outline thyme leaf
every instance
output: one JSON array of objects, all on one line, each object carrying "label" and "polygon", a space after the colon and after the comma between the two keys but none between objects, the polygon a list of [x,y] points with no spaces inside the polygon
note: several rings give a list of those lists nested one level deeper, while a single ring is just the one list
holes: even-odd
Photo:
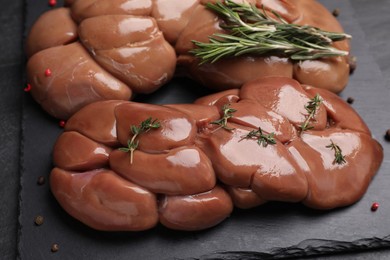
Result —
[{"label": "thyme leaf", "polygon": [[156,129],[160,127],[161,126],[160,122],[156,119],[153,120],[151,116],[145,120],[141,122],[138,126],[134,125],[130,125],[130,131],[133,135],[131,139],[128,139],[127,143],[127,147],[122,147],[117,149],[123,152],[130,153],[130,164],[134,163],[133,162],[133,158],[134,152],[138,147],[139,145],[139,141],[135,139],[140,135],[140,134],[145,133],[151,130],[152,129]]},{"label": "thyme leaf", "polygon": [[300,129],[301,129],[301,133],[305,131],[309,130],[313,128],[310,124],[311,121],[315,120],[315,116],[318,110],[321,103],[322,103],[322,99],[320,95],[317,93],[314,98],[309,101],[308,102],[306,106],[305,104],[305,108],[308,114],[306,117],[305,121],[301,124]]},{"label": "thyme leaf", "polygon": [[335,151],[334,152],[335,158],[333,163],[341,164],[346,163],[345,157],[344,156],[340,147],[331,140],[331,144],[330,144],[325,147]]},{"label": "thyme leaf", "polygon": [[247,139],[253,139],[257,140],[258,145],[265,147],[267,147],[270,143],[271,145],[276,144],[276,140],[274,138],[275,135],[274,132],[271,133],[267,135],[263,134],[263,132],[261,128],[259,126],[258,130],[254,130],[250,131],[247,135],[242,136],[242,139],[240,140]]},{"label": "thyme leaf", "polygon": [[226,130],[231,131],[235,129],[227,126],[228,119],[233,117],[233,113],[234,113],[238,110],[231,108],[230,109],[230,104],[226,104],[222,107],[222,111],[223,115],[222,118],[215,121],[211,122],[211,124],[219,125],[219,127],[212,132],[214,132],[222,128]]}]

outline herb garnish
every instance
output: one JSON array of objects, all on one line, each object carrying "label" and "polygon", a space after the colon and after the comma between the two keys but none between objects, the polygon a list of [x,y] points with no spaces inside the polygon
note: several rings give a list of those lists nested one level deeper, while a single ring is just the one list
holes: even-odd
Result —
[{"label": "herb garnish", "polygon": [[270,17],[265,10],[263,5],[262,11],[255,6],[251,5],[236,3],[231,0],[226,0],[222,3],[220,2],[214,3],[207,3],[206,7],[213,11],[222,18],[224,23],[220,26],[228,32],[227,34],[216,33],[209,37],[210,43],[205,43],[197,41],[192,41],[198,48],[189,51],[201,60],[200,64],[207,63],[213,63],[222,58],[247,54],[253,54],[260,55],[272,53],[286,56],[293,60],[309,60],[333,56],[345,56],[349,54],[347,51],[340,50],[331,46],[332,42],[351,38],[349,34],[324,31],[312,26],[291,24],[284,20],[279,14],[274,11],[271,12],[276,18]]},{"label": "herb garnish", "polygon": [[130,154],[130,164],[134,163],[133,162],[133,156],[134,152],[138,147],[139,143],[138,139],[136,142],[136,139],[140,134],[145,133],[151,130],[152,129],[156,129],[160,127],[160,122],[156,119],[153,120],[151,116],[145,120],[141,122],[139,126],[131,125],[130,130],[133,135],[131,139],[128,139],[127,146],[128,147],[123,147],[118,150],[125,152],[129,152]]},{"label": "herb garnish", "polygon": [[263,132],[261,128],[259,126],[258,130],[254,130],[250,131],[247,135],[242,136],[242,139],[240,140],[247,139],[256,139],[259,146],[267,147],[268,145],[269,144],[274,145],[272,144],[276,144],[276,139],[275,141],[274,136],[275,135],[273,132],[267,135],[263,134]]},{"label": "herb garnish", "polygon": [[306,106],[305,104],[305,108],[308,113],[307,117],[306,115],[306,120],[300,125],[301,133],[305,131],[313,128],[314,127],[310,125],[310,122],[315,119],[316,112],[318,111],[319,107],[322,102],[322,100],[319,94],[317,93],[315,97],[309,101],[308,102]]},{"label": "herb garnish", "polygon": [[331,140],[331,144],[327,145],[326,148],[331,148],[329,149],[334,150],[335,160],[334,158],[334,163],[341,164],[346,163],[345,157],[343,156],[341,148],[337,145]]},{"label": "herb garnish", "polygon": [[212,132],[214,132],[222,128],[226,130],[231,131],[235,129],[233,128],[229,128],[227,125],[227,123],[228,119],[233,117],[233,113],[237,111],[236,109],[230,108],[230,104],[225,104],[222,108],[223,115],[221,119],[211,122],[211,124],[219,125],[219,127]]}]

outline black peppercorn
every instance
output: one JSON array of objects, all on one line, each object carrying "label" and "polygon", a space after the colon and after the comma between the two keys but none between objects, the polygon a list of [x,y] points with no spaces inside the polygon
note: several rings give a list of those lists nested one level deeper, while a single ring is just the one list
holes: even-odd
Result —
[{"label": "black peppercorn", "polygon": [[352,104],[354,103],[354,98],[350,97],[347,98],[347,103]]},{"label": "black peppercorn", "polygon": [[385,138],[387,142],[388,140],[390,143],[390,129],[388,129],[385,134]]},{"label": "black peppercorn", "polygon": [[354,74],[352,73],[356,70],[357,64],[357,58],[354,56],[350,56],[348,59],[348,63],[350,67],[350,74]]},{"label": "black peppercorn", "polygon": [[39,176],[37,182],[38,185],[43,185],[45,182],[45,177],[43,176]]},{"label": "black peppercorn", "polygon": [[340,10],[337,8],[335,8],[332,13],[334,17],[338,17],[340,13]]}]

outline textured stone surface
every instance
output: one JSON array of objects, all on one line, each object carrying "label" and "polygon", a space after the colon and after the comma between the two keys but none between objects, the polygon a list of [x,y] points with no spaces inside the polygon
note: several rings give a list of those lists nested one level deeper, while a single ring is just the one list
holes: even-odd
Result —
[{"label": "textured stone surface", "polygon": [[18,200],[19,180],[19,158],[20,136],[20,123],[22,102],[23,88],[22,84],[23,80],[21,76],[23,68],[22,48],[23,20],[23,0],[16,0],[11,2],[5,1],[1,1],[0,16],[0,32],[1,36],[0,53],[0,158],[0,175],[1,180],[0,199],[1,206],[0,215],[0,219],[2,223],[0,226],[0,246],[2,254],[1,258],[6,259],[15,259],[15,249],[17,229]]},{"label": "textured stone surface", "polygon": [[[1,22],[0,29],[2,40],[0,47],[0,82],[1,86],[0,103],[0,160],[2,188],[0,190],[1,209],[0,218],[2,222],[0,230],[0,246],[3,259],[14,259],[16,250],[17,220],[19,177],[20,118],[21,114],[23,80],[22,76],[23,62],[22,54],[23,6],[21,0],[9,1],[0,0],[2,7],[0,11]],[[359,22],[358,32],[353,32],[355,42],[359,43],[364,42],[365,46],[354,46],[354,51],[364,51],[364,58],[358,58],[358,69],[352,79],[357,82],[361,81],[362,88],[370,83],[363,75],[359,76],[359,70],[365,66],[370,65],[374,67],[373,74],[367,78],[374,78],[383,74],[383,79],[378,83],[389,90],[390,75],[389,48],[390,36],[386,26],[390,19],[388,15],[390,7],[390,2],[386,0],[371,1],[367,0],[358,0],[348,1],[324,1],[333,4],[333,8],[346,4],[351,7],[354,20]],[[32,244],[28,247],[24,247],[23,259],[34,259],[31,254],[36,251],[42,260],[44,255],[49,256],[51,244],[57,242],[60,246],[59,254],[65,259],[86,258],[92,249],[79,246],[74,247],[70,241],[52,234],[54,230],[58,233],[71,229],[76,229],[80,227],[79,223],[69,220],[58,207],[50,195],[48,185],[36,186],[36,176],[30,176],[24,191],[27,195],[29,190],[40,194],[34,199],[49,201],[48,205],[44,207],[29,206],[25,211],[30,213],[26,216],[24,226],[26,231],[33,231],[34,245],[39,245],[38,251]],[[105,252],[119,257],[119,253],[129,247],[129,241],[134,240],[144,241],[148,238],[152,241],[157,241],[162,237],[169,237],[167,244],[172,246],[176,243],[185,243],[188,239],[197,240],[199,244],[205,243],[200,239],[204,236],[211,236],[216,232],[212,230],[199,234],[192,234],[182,238],[182,233],[166,234],[166,230],[160,230],[155,233],[129,234],[117,234],[113,236],[82,229],[75,233],[101,248],[103,243],[108,246]],[[380,183],[382,179],[376,178],[372,187],[363,201],[359,202],[363,208],[357,211],[368,215],[366,220],[360,216],[351,216],[349,225],[377,217],[386,219],[390,212],[388,204],[384,197],[380,197],[380,191],[387,189],[386,182]],[[49,134],[38,139],[37,142],[50,143],[61,130],[57,127],[57,121],[47,117],[32,101],[27,98],[26,106],[33,109],[33,116],[40,119],[35,123],[49,125]],[[379,116],[375,116],[378,110],[365,115],[365,119],[374,128],[374,133],[379,140],[389,126],[385,112],[389,112],[388,101],[383,111],[379,111]],[[320,259],[388,259],[390,255],[390,250],[368,251],[358,255],[344,255],[333,257],[321,257]],[[34,163],[34,158],[26,158],[27,162],[45,168],[49,168],[51,163],[42,158],[50,155],[50,151],[36,147],[30,148],[30,152],[39,154],[39,160]],[[341,95],[345,97],[352,96],[356,99],[354,105],[360,112],[370,107],[371,103],[367,103],[362,95],[357,96],[351,86]],[[45,223],[37,229],[33,223],[34,217],[41,212],[45,216],[48,208],[54,208],[54,213],[49,219],[45,219]],[[388,237],[378,236],[385,239],[375,240],[356,240],[362,249],[366,248],[365,243],[379,245],[388,242]],[[152,102],[167,103],[173,101],[164,94],[169,90],[160,91],[160,98],[150,97],[144,100]],[[378,200],[382,205],[374,215],[369,209],[371,200]],[[382,223],[378,222],[372,226],[371,235],[382,232],[381,227]],[[348,23],[349,16],[342,9],[339,18],[343,22]],[[48,8],[46,1],[43,0],[33,4],[41,9]],[[48,227],[57,221],[64,224],[57,230]],[[336,230],[339,222],[328,222],[330,230]],[[152,248],[149,253],[170,253],[176,250],[159,251]],[[251,226],[255,234],[263,232],[262,227]],[[389,98],[389,91],[384,91],[379,99],[383,100]],[[181,89],[174,89],[173,92],[179,95],[186,92]],[[30,17],[36,16],[39,11],[31,10]],[[219,249],[218,245],[213,243],[209,246],[215,250]],[[40,129],[32,128],[33,134],[38,134]],[[180,81],[180,84],[190,85],[189,81]],[[388,151],[389,143],[382,142]],[[188,97],[182,102],[188,102],[193,99]],[[298,209],[290,209],[287,213],[291,213]],[[38,171],[37,175],[48,175]],[[271,225],[269,229],[279,230]],[[382,176],[389,173],[381,171]],[[332,233],[325,229],[323,233]],[[270,238],[271,244],[276,238]],[[354,245],[350,250],[357,250]],[[286,214],[286,210],[282,208],[282,212]],[[258,214],[266,214],[259,210]],[[301,214],[311,215],[301,211]],[[294,245],[299,245],[298,239]]]}]

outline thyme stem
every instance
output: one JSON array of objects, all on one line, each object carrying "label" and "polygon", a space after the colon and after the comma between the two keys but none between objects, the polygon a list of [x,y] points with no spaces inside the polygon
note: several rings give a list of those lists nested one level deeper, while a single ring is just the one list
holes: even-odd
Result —
[{"label": "thyme stem", "polygon": [[150,117],[140,123],[139,126],[132,125],[130,128],[130,131],[133,135],[131,139],[128,139],[127,146],[128,147],[123,147],[118,150],[125,152],[129,152],[130,154],[129,161],[131,165],[133,162],[134,151],[138,148],[139,143],[138,139],[136,142],[136,139],[140,134],[145,133],[151,130],[152,129],[156,129],[160,127],[161,126],[160,122],[156,119],[155,118],[154,120]]},{"label": "thyme stem", "polygon": [[233,113],[237,111],[236,109],[230,108],[230,104],[225,104],[222,108],[223,115],[221,119],[211,122],[211,124],[219,125],[220,126],[213,131],[214,132],[222,128],[226,130],[231,131],[235,129],[233,128],[229,128],[227,125],[228,119],[233,117]]},{"label": "thyme stem", "polygon": [[331,144],[327,145],[326,148],[331,148],[329,149],[334,150],[334,154],[335,158],[333,163],[341,164],[346,163],[345,157],[344,156],[340,147],[331,140]]},{"label": "thyme stem", "polygon": [[275,135],[273,132],[267,135],[263,134],[263,132],[261,128],[259,126],[258,130],[254,130],[250,131],[247,135],[242,136],[242,139],[240,140],[247,139],[256,139],[259,146],[267,147],[268,145],[269,144],[274,145],[272,144],[276,144],[276,139],[275,141],[274,136]]},{"label": "thyme stem", "polygon": [[318,110],[321,103],[322,103],[322,99],[318,93],[317,93],[315,97],[309,101],[308,102],[306,106],[305,104],[305,108],[308,113],[305,120],[301,125],[300,127],[301,131],[301,133],[308,130],[314,128],[310,124],[311,121],[315,120],[315,116]]}]

